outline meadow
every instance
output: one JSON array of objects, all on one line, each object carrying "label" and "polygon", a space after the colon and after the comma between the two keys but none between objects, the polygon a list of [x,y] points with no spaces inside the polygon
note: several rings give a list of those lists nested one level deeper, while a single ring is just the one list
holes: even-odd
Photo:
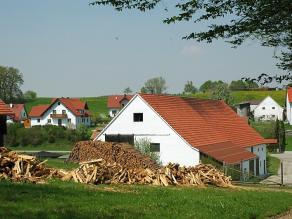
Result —
[{"label": "meadow", "polygon": [[202,188],[184,187],[165,187],[121,185],[108,185],[88,186],[69,182],[51,181],[47,184],[43,185],[39,185],[7,182],[2,181],[0,184],[0,218],[196,218],[200,219],[211,218],[264,218],[282,213],[288,210],[292,207],[292,190],[288,189],[275,189],[279,191],[261,187],[250,187],[231,189],[225,189],[213,187]]}]

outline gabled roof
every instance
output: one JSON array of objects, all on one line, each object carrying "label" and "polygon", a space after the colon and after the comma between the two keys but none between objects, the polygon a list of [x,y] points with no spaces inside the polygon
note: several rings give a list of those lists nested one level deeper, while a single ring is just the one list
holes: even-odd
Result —
[{"label": "gabled roof", "polygon": [[13,115],[14,114],[10,108],[6,106],[6,105],[0,98],[0,115]]},{"label": "gabled roof", "polygon": [[[76,98],[53,98],[51,104],[47,105],[40,105],[32,107],[31,111],[29,114],[30,117],[40,117],[50,108],[58,101],[61,103],[71,111],[75,116],[80,116],[84,114],[81,114],[80,110],[88,110],[88,106],[86,102],[82,102],[80,99]],[[87,113],[84,115],[89,115],[89,113]]]},{"label": "gabled roof", "polygon": [[121,108],[121,102],[125,99],[129,101],[132,99],[133,95],[111,95],[113,96],[108,96],[108,100],[107,105],[108,108]]},{"label": "gabled roof", "polygon": [[13,120],[16,121],[20,121],[21,119],[21,114],[23,109],[25,110],[24,104],[7,104],[7,108],[8,106],[12,111],[14,114]]},{"label": "gabled roof", "polygon": [[[223,101],[211,100],[206,100],[175,96],[144,94],[139,94],[165,121],[184,139],[192,146],[198,149],[202,152],[220,161],[228,163],[235,163],[255,157],[252,153],[247,151],[245,148],[255,146],[261,144],[265,144],[265,140],[241,118],[227,105]],[[224,154],[225,156],[217,155],[216,148]]]},{"label": "gabled roof", "polygon": [[264,103],[267,99],[271,99],[276,105],[278,105],[278,107],[283,109],[283,107],[279,105],[271,96],[266,96],[257,106],[255,109],[259,108],[260,106],[261,108],[262,103]]},{"label": "gabled roof", "polygon": [[292,103],[292,87],[288,87],[287,90],[288,99],[289,103]]}]

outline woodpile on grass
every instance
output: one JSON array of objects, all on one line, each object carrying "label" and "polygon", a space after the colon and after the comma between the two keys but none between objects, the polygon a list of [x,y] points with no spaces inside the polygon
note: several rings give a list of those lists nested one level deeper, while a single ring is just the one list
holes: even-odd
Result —
[{"label": "woodpile on grass", "polygon": [[206,165],[200,164],[194,167],[181,167],[177,164],[169,164],[166,166],[158,169],[128,168],[123,167],[115,163],[111,164],[102,159],[94,160],[80,163],[80,167],[68,173],[62,180],[66,181],[73,180],[78,183],[93,184],[147,184],[161,186],[179,185],[200,186],[204,186],[208,184],[214,185],[220,187],[232,187],[231,178],[226,176],[211,165]]},{"label": "woodpile on grass", "polygon": [[42,162],[36,159],[36,157],[22,154],[18,154],[15,152],[3,147],[0,147],[0,179],[4,179],[9,180],[16,182],[22,182],[41,183],[45,183],[45,179],[46,180],[54,176],[59,178],[64,177],[66,173],[61,170],[57,170],[45,167],[45,161]]},{"label": "woodpile on grass", "polygon": [[126,168],[143,168],[158,169],[160,166],[153,160],[148,156],[142,154],[131,145],[124,143],[119,143],[96,141],[84,141],[76,143],[73,149],[69,156],[69,161],[79,163],[93,160],[100,159],[100,158],[105,160],[109,163],[116,163]]}]

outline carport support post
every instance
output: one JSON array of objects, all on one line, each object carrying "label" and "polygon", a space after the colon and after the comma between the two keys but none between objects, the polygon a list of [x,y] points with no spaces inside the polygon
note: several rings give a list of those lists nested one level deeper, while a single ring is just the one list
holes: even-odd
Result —
[{"label": "carport support post", "polygon": [[281,160],[281,186],[284,186],[283,173],[283,163]]}]

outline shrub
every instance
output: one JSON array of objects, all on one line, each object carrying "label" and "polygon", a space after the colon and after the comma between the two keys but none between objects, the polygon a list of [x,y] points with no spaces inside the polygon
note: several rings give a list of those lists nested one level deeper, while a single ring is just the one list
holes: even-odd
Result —
[{"label": "shrub", "polygon": [[149,138],[142,138],[140,139],[135,141],[134,146],[137,150],[138,150],[143,154],[148,156],[152,159],[157,163],[161,163],[159,154],[158,154],[155,152],[151,152],[150,148],[150,144],[151,142]]}]

